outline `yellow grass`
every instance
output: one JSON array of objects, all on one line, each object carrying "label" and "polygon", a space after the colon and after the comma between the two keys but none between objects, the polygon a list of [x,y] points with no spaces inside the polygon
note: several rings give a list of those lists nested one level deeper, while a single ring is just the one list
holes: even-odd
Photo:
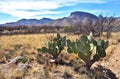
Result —
[{"label": "yellow grass", "polygon": [[[0,36],[0,50],[3,49],[14,49],[12,48],[16,45],[22,45],[23,47],[28,48],[29,46],[29,49],[32,48],[30,49],[35,48],[39,48],[46,45],[48,41],[54,37],[55,36],[57,35],[55,33],[51,33],[49,34],[35,34],[21,35],[6,36]],[[62,36],[67,36],[69,39],[74,40],[79,36],[76,35],[72,35],[74,36],[66,34],[62,34]]]},{"label": "yellow grass", "polygon": [[[0,62],[4,61],[6,60],[4,56],[4,53],[10,53],[10,50],[14,50],[13,53],[14,51],[14,53],[11,58],[12,59],[18,55],[21,55],[19,54],[23,53],[27,54],[27,58],[32,60],[36,60],[36,55],[32,54],[31,53],[35,52],[37,48],[41,48],[41,47],[46,45],[49,40],[56,36],[56,34],[55,33],[52,33],[48,34],[36,34],[20,35],[4,36],[0,36]],[[3,79],[18,78],[22,77],[25,73],[24,71],[20,70],[18,70],[14,69],[14,67],[10,69],[6,70],[2,69],[2,67],[0,66],[2,70],[0,70],[0,79]],[[35,64],[32,64],[32,68],[28,71],[29,74],[27,75],[30,75],[25,78],[26,79],[43,79],[45,77],[43,76],[44,77],[40,76],[45,74],[43,74],[43,68],[42,68],[43,66],[33,62]],[[110,43],[110,45],[107,49],[106,51],[107,53],[107,57],[104,59],[107,59],[115,48],[117,43],[119,42],[116,40],[120,39],[119,34],[120,33],[114,34],[115,33],[111,34],[111,38],[109,39]],[[71,40],[75,40],[80,37],[78,35],[66,34],[65,33],[60,35],[65,36]],[[73,60],[78,57],[74,54],[69,54],[69,60]],[[15,50],[14,45],[15,46],[16,45],[22,45],[22,49],[18,50]],[[104,35],[101,37],[99,37],[105,39]],[[50,79],[54,79],[54,77],[50,77],[52,78],[48,78]],[[35,73],[40,73],[37,75],[35,75]],[[55,68],[53,66],[53,72]],[[98,36],[97,39],[99,38]],[[3,57],[2,55],[3,53]],[[60,69],[61,71],[61,68]]]},{"label": "yellow grass", "polygon": [[[17,45],[22,45],[23,49],[21,50],[25,49],[23,50],[29,52],[34,52],[37,48],[41,48],[41,47],[46,45],[49,40],[56,36],[56,34],[55,33],[51,33],[49,34],[33,34],[23,35],[19,35],[5,36],[0,36],[0,53],[5,52],[2,50],[8,49],[10,49],[14,50],[14,46]],[[117,41],[119,38],[119,33],[112,33],[111,36],[110,40],[109,38],[110,44],[110,45],[114,44],[114,45],[118,43],[118,41]],[[65,36],[71,40],[75,40],[80,37],[78,35],[66,34],[65,33],[60,35]],[[104,34],[103,33],[103,36],[99,38],[101,38],[105,39]],[[18,53],[21,51],[16,51],[16,53]]]},{"label": "yellow grass", "polygon": [[15,44],[21,45],[25,45],[25,46],[29,45],[27,46],[39,47],[43,46],[46,41],[47,41],[45,37],[49,36],[47,35],[49,34],[44,35],[46,34],[35,34],[33,35],[20,35],[6,36],[1,36],[0,39],[0,47],[3,48],[8,48],[12,46],[13,45],[17,45]]}]

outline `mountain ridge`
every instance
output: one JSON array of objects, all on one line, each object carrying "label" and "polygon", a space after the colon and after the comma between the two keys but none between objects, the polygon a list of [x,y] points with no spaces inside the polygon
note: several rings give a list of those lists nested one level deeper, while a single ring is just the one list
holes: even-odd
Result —
[{"label": "mountain ridge", "polygon": [[99,19],[99,16],[97,16],[91,13],[80,11],[74,11],[76,12],[71,12],[69,16],[61,18],[55,19],[48,18],[36,19],[21,19],[15,22],[6,23],[4,24],[0,24],[3,26],[62,26],[62,27],[66,26],[70,26],[74,25],[79,22],[86,23],[89,19],[93,21],[95,21]]},{"label": "mountain ridge", "polygon": [[39,20],[37,19],[21,19],[15,22],[11,22],[3,24],[1,25],[6,26],[22,26],[20,25],[29,26],[40,25],[44,23],[54,21],[53,19],[47,18],[43,18]]},{"label": "mountain ridge", "polygon": [[44,24],[47,26],[51,25],[52,26],[68,26],[75,25],[75,23],[80,22],[80,21],[84,23],[87,21],[85,20],[92,19],[90,20],[94,21],[98,20],[98,17],[95,15],[90,13],[79,11],[75,11],[77,12],[72,12],[68,17],[64,17],[59,19],[56,19],[55,21]]}]

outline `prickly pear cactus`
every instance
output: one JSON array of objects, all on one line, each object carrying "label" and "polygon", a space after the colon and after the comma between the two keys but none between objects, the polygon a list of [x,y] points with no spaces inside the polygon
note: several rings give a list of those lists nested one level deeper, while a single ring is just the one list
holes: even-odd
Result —
[{"label": "prickly pear cactus", "polygon": [[40,51],[44,53],[48,53],[52,55],[54,55],[52,56],[56,59],[59,55],[66,45],[66,37],[65,36],[63,37],[58,33],[57,32],[57,37],[55,37],[52,41],[48,42],[48,43],[47,47],[43,47],[40,49],[37,50]]},{"label": "prickly pear cactus", "polygon": [[[99,60],[101,58],[106,56],[106,54],[105,50],[108,46],[108,42],[103,41],[105,40],[100,39],[97,41],[94,39],[93,39],[92,35],[88,36],[84,35],[82,35],[79,40],[77,40],[73,42],[68,39],[67,42],[68,49],[66,50],[70,53],[77,53],[78,55],[86,64],[87,69],[90,69],[91,65],[95,62]],[[92,56],[94,50],[94,54],[95,53],[93,57]]]}]

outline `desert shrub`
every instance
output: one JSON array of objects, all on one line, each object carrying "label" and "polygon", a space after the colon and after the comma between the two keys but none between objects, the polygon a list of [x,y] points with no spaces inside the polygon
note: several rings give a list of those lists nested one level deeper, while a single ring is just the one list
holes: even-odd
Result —
[{"label": "desert shrub", "polygon": [[100,59],[101,58],[105,57],[106,55],[106,51],[105,50],[108,46],[108,41],[105,42],[105,41],[101,39],[97,40],[95,40],[92,36],[92,34],[88,35],[90,36],[82,35],[79,40],[73,41],[73,42],[68,39],[67,42],[68,50],[66,50],[70,53],[74,52],[74,53],[78,54],[79,57],[85,62],[87,70],[90,70],[91,67],[93,63],[94,63]]},{"label": "desert shrub", "polygon": [[13,45],[14,50],[18,50],[23,46],[20,44],[17,44]]},{"label": "desert shrub", "polygon": [[71,26],[65,26],[64,29],[65,32],[69,32],[74,28]]},{"label": "desert shrub", "polygon": [[7,50],[0,53],[0,63],[4,63],[8,61],[12,58],[13,58],[17,55],[14,50],[8,50],[7,48]]},{"label": "desert shrub", "polygon": [[21,62],[24,63],[28,62],[30,60],[25,56],[24,55],[22,60],[21,58]]},{"label": "desert shrub", "polygon": [[9,50],[5,52],[4,52],[6,59],[7,60],[8,60],[15,57],[17,54],[17,52],[16,54],[14,50]]},{"label": "desert shrub", "polygon": [[0,63],[5,63],[6,62],[6,58],[5,53],[0,53]]}]

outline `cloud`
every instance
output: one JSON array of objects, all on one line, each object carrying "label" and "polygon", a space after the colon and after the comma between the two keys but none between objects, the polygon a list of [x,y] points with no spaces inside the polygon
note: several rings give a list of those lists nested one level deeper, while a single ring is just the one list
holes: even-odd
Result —
[{"label": "cloud", "polygon": [[19,10],[15,10],[13,11],[4,11],[4,12],[16,17],[21,18],[27,18],[38,15],[43,14],[59,14],[60,12],[51,11],[45,10],[41,11],[43,10],[39,11],[35,12],[37,11],[29,11]]},{"label": "cloud", "polygon": [[94,3],[98,4],[102,3],[106,3],[106,1],[102,0],[1,0],[0,3],[0,12],[9,14],[16,17],[23,18],[31,17],[41,14],[59,14],[62,12],[56,11],[54,10],[57,9],[61,7],[67,6],[71,6],[75,5],[79,3]]}]

